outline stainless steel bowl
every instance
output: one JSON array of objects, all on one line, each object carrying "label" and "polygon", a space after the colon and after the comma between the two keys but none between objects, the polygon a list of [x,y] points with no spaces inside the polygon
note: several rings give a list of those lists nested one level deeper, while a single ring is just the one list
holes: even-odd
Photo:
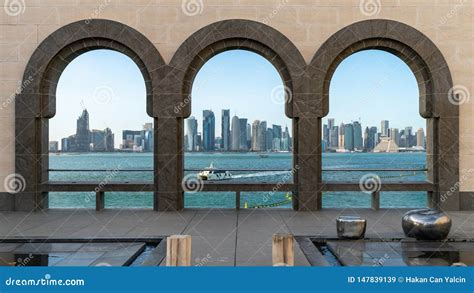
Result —
[{"label": "stainless steel bowl", "polygon": [[443,240],[448,236],[452,223],[450,218],[443,212],[439,210],[426,208],[428,209],[418,209],[407,212],[402,218],[402,227],[405,234],[408,237],[416,238],[418,240]]},{"label": "stainless steel bowl", "polygon": [[341,216],[336,219],[337,227],[337,234],[339,238],[354,239],[359,239],[364,237],[366,229],[367,220],[360,217],[354,216]]}]

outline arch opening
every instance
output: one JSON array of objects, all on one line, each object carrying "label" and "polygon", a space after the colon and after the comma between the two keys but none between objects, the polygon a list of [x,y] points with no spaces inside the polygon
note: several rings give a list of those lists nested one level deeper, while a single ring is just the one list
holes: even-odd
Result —
[{"label": "arch opening", "polygon": [[[213,55],[200,65],[195,75],[188,78],[192,80],[191,91],[192,100],[191,109],[191,116],[184,121],[184,160],[185,178],[196,176],[196,170],[204,170],[211,166],[221,171],[229,171],[223,178],[229,183],[250,183],[273,182],[291,183],[294,175],[288,171],[292,169],[292,122],[285,114],[285,105],[291,93],[290,89],[284,82],[286,73],[278,71],[274,64],[258,51],[232,48]],[[231,208],[235,206],[234,192],[195,192],[185,189],[185,207],[218,207]],[[263,205],[285,207],[291,207],[291,195],[277,190],[271,192],[241,192],[241,208]],[[207,182],[218,181],[221,176],[217,171],[206,174],[197,175],[198,179],[203,179]]]},{"label": "arch opening", "polygon": [[[418,82],[410,67],[401,59],[389,51],[377,49],[368,49],[351,54],[339,63],[330,80],[329,95],[329,114],[323,119],[322,140],[322,152],[323,180],[334,182],[348,180],[361,183],[361,192],[324,192],[323,197],[323,207],[337,208],[354,207],[366,208],[371,206],[371,192],[380,188],[382,184],[400,182],[426,182],[426,122],[419,112],[420,94]],[[410,208],[427,206],[426,192],[406,191],[402,192],[382,192],[380,198],[380,207],[385,208]]]}]

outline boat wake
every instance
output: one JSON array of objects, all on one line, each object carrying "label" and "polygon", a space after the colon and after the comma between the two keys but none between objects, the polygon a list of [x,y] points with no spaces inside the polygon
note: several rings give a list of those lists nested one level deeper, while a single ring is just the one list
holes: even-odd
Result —
[{"label": "boat wake", "polygon": [[232,175],[232,179],[253,178],[254,177],[264,177],[280,175],[285,175],[290,173],[290,171],[263,171],[261,172],[252,173],[246,174],[238,174]]}]

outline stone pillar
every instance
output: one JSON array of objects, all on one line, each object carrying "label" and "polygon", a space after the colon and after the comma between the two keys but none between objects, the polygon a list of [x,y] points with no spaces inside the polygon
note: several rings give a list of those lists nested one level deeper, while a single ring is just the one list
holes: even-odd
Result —
[{"label": "stone pillar", "polygon": [[321,118],[315,117],[301,117],[294,120],[297,130],[297,135],[294,136],[297,141],[297,149],[294,154],[295,163],[298,167],[296,184],[297,186],[296,202],[294,208],[299,211],[312,211],[321,209],[322,205],[322,193],[320,189],[320,185],[322,181],[321,166]]},{"label": "stone pillar", "polygon": [[154,138],[155,142],[154,147],[155,152],[154,155],[154,180],[157,191],[154,194],[154,210],[161,211],[178,211],[184,209],[184,196],[181,185],[184,167],[183,158],[183,134],[182,130],[183,126],[183,118],[168,117],[166,118],[155,118]]}]

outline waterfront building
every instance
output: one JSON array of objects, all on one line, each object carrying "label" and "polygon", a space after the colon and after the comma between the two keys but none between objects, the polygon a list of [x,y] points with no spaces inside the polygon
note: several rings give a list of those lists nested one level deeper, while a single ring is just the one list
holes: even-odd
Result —
[{"label": "waterfront building", "polygon": [[373,151],[374,152],[387,152],[389,153],[398,152],[399,147],[398,146],[395,142],[395,141],[386,136],[382,136],[381,139],[380,143],[377,144]]},{"label": "waterfront building", "polygon": [[343,123],[341,123],[339,127],[338,138],[338,149],[344,149],[344,138],[345,132],[344,127],[345,129],[345,124]]},{"label": "waterfront building", "polygon": [[247,123],[246,133],[247,137],[246,136],[247,146],[247,150],[250,150],[251,148],[251,138],[252,140],[251,129],[252,129],[250,123]]},{"label": "waterfront building", "polygon": [[354,150],[354,129],[353,124],[345,124],[344,127],[344,143],[343,145],[345,150],[352,151]]},{"label": "waterfront building", "polygon": [[222,110],[221,119],[221,141],[220,146],[223,151],[227,151],[230,150],[230,110],[228,109],[224,109]]},{"label": "waterfront building", "polygon": [[353,137],[354,149],[357,150],[363,150],[363,146],[362,129],[360,122],[356,121],[354,122],[353,123]]},{"label": "waterfront building", "polygon": [[231,132],[231,150],[234,151],[239,151],[240,147],[240,122],[238,117],[236,116],[235,115],[232,119]]},{"label": "waterfront building", "polygon": [[272,128],[268,128],[266,134],[266,144],[265,149],[268,150],[272,150],[273,146],[273,130]]},{"label": "waterfront building", "polygon": [[91,145],[90,147],[91,151],[98,152],[102,152],[106,150],[106,146],[105,131],[94,129],[91,132]]},{"label": "waterfront building", "polygon": [[322,131],[323,137],[322,142],[324,142],[324,145],[327,146],[329,145],[329,132],[330,132],[327,124],[324,124],[323,127],[323,133]]},{"label": "waterfront building", "polygon": [[186,147],[186,151],[197,151],[197,141],[198,127],[198,123],[197,119],[193,116],[192,116],[187,119],[186,120],[186,142],[185,140]]},{"label": "waterfront building", "polygon": [[81,115],[77,120],[76,129],[76,137],[75,144],[73,148],[73,151],[78,152],[88,152],[90,149],[90,145],[91,139],[89,127],[89,114],[87,110],[88,109],[84,109]]},{"label": "waterfront building", "polygon": [[215,144],[215,118],[214,113],[210,110],[203,110],[203,150],[206,151],[210,151],[214,150]]},{"label": "waterfront building", "polygon": [[382,120],[381,123],[381,136],[385,136],[388,137],[389,135],[388,130],[389,132],[389,121],[387,120]]},{"label": "waterfront building", "polygon": [[400,135],[399,130],[398,128],[391,128],[390,131],[390,139],[394,140],[397,145],[399,145],[399,139]]},{"label": "waterfront building", "polygon": [[425,148],[424,137],[424,132],[423,128],[419,128],[416,134],[417,142],[416,146],[420,148]]},{"label": "waterfront building", "polygon": [[239,150],[242,151],[246,151],[248,150],[247,137],[247,118],[239,118],[240,137],[239,138]]},{"label": "waterfront building", "polygon": [[258,147],[257,148],[258,151],[266,151],[266,140],[267,122],[265,121],[261,121],[258,127],[257,144]]}]

